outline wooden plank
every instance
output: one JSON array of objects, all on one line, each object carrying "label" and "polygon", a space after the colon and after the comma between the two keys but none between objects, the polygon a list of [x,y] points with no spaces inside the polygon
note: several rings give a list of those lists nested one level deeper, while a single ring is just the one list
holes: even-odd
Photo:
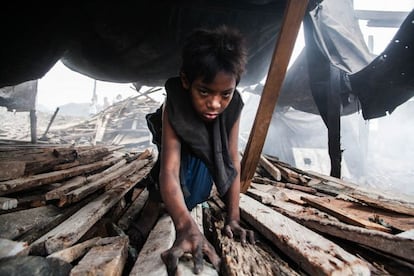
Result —
[{"label": "wooden plank", "polygon": [[149,193],[147,189],[144,189],[139,195],[131,204],[122,217],[118,220],[118,225],[122,230],[126,231],[129,227],[132,222],[142,210],[145,204],[148,199]]},{"label": "wooden plank", "polygon": [[281,197],[277,195],[273,195],[267,192],[260,191],[255,189],[250,188],[247,192],[248,195],[251,196],[259,201],[264,204],[283,209],[287,210],[292,213],[300,213],[305,212],[305,207],[298,205],[293,203],[287,202],[288,198]]},{"label": "wooden plank", "polygon": [[305,271],[311,275],[370,275],[370,270],[365,262],[344,250],[332,242],[314,232],[253,199],[241,193],[240,206],[242,217],[252,225],[283,252],[287,254],[290,258],[302,267]]},{"label": "wooden plank", "polygon": [[24,256],[28,255],[29,251],[28,243],[24,242],[20,242],[14,241],[7,239],[0,238],[0,260],[7,257],[16,256]]},{"label": "wooden plank", "polygon": [[60,197],[59,205],[60,207],[77,202],[89,195],[104,187],[108,185],[115,185],[123,182],[124,178],[133,173],[139,170],[149,163],[149,160],[137,160],[133,162],[98,179],[89,183],[85,184],[78,188],[69,192],[64,195]]},{"label": "wooden plank", "polygon": [[342,208],[342,209],[335,207],[335,205],[331,203],[336,200],[333,198],[316,198],[302,197],[302,201],[303,200],[312,206],[330,214],[336,217],[340,220],[350,224],[370,229],[391,233],[391,229],[364,219],[358,217],[352,214],[347,210]]},{"label": "wooden plank", "polygon": [[259,165],[260,164],[275,180],[280,181],[282,177],[281,175],[281,171],[277,168],[262,155],[260,155]]},{"label": "wooden plank", "polygon": [[90,164],[80,166],[64,170],[50,172],[31,176],[0,182],[0,195],[3,195],[19,191],[37,187],[44,185],[53,183],[76,176],[83,174],[87,174],[100,169],[103,169],[114,164],[116,159],[115,158],[104,161],[100,161]]},{"label": "wooden plank", "polygon": [[148,166],[127,179],[121,184],[107,191],[91,202],[86,205],[69,218],[55,228],[50,231],[36,241],[31,246],[36,250],[44,247],[45,251],[49,254],[71,246],[75,243],[99,220],[131,189],[144,177],[148,174],[151,166]]},{"label": "wooden plank", "polygon": [[256,116],[243,157],[241,164],[241,191],[246,192],[257,167],[274,110],[276,105],[289,62],[289,60],[295,44],[296,38],[308,4],[308,0],[288,0],[282,24],[275,47],[268,74],[261,97]]},{"label": "wooden plank", "polygon": [[127,257],[127,251],[129,242],[128,237],[113,237],[111,243],[105,245],[97,246],[93,247],[80,261],[71,271],[70,276],[96,275],[102,275],[121,276],[122,274]]},{"label": "wooden plank", "polygon": [[263,191],[276,196],[276,198],[283,198],[286,200],[284,201],[289,201],[296,204],[305,205],[306,203],[301,198],[301,197],[306,196],[312,198],[318,198],[317,196],[311,195],[297,190],[293,190],[282,187],[277,187],[270,185],[259,184],[252,182],[252,183],[251,187],[255,189]]},{"label": "wooden plank", "polygon": [[260,177],[254,177],[253,180],[253,182],[264,184],[269,184],[277,187],[281,187],[291,189],[301,191],[310,194],[316,194],[317,192],[317,190],[313,188],[305,186],[295,184],[287,183],[276,181],[271,180],[266,178]]},{"label": "wooden plank", "polygon": [[[149,235],[146,242],[141,250],[135,263],[129,275],[134,276],[146,275],[147,276],[164,276],[168,275],[167,272],[166,267],[161,258],[161,253],[171,248],[175,239],[175,229],[171,217],[167,215],[163,215],[159,220]],[[192,261],[180,259],[177,269],[176,275],[195,275],[192,271]],[[198,275],[218,275],[214,268],[208,263],[204,261],[204,270]]]}]

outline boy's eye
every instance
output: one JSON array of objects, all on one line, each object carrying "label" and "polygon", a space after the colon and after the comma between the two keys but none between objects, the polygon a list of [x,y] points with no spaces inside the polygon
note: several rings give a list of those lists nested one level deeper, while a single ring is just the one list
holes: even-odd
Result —
[{"label": "boy's eye", "polygon": [[203,96],[207,96],[208,95],[208,91],[203,89],[199,89],[199,93]]},{"label": "boy's eye", "polygon": [[225,98],[229,98],[232,94],[232,92],[226,92],[222,94],[222,97]]}]

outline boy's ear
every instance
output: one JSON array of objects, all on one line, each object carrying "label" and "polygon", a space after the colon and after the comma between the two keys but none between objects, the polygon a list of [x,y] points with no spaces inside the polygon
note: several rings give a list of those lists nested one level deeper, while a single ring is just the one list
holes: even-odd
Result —
[{"label": "boy's ear", "polygon": [[190,84],[187,77],[186,76],[183,72],[180,72],[180,78],[182,83],[182,87],[183,85],[184,89],[189,90],[190,86]]}]

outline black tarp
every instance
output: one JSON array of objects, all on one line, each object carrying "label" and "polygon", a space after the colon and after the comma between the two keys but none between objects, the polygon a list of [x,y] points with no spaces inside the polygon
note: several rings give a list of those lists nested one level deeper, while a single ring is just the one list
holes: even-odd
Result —
[{"label": "black tarp", "polygon": [[[151,86],[163,85],[167,78],[178,74],[179,50],[184,38],[193,28],[214,26],[226,24],[239,28],[246,37],[249,49],[249,57],[246,75],[242,79],[241,85],[256,84],[266,76],[282,20],[286,1],[282,0],[168,0],[115,1],[76,0],[72,1],[47,1],[37,2],[15,1],[2,5],[2,15],[0,19],[0,31],[2,38],[0,49],[0,87],[15,85],[30,80],[42,78],[59,59],[71,69],[95,79],[114,82],[131,82]],[[314,102],[320,107],[326,94],[326,84],[331,82],[330,74],[335,71],[339,82],[337,86],[342,102],[342,114],[354,113],[359,107],[359,103],[353,95],[359,96],[364,118],[374,118],[390,112],[413,95],[413,35],[412,13],[398,34],[398,43],[391,44],[385,52],[374,60],[368,52],[352,8],[352,1],[324,0],[326,1],[310,1],[309,23],[304,23],[312,26],[312,30],[308,31],[307,48],[312,47],[288,72],[283,86],[279,105],[292,106],[303,111],[316,113]]]},{"label": "black tarp", "polygon": [[84,0],[86,1],[57,1],[53,4],[41,2],[29,3],[19,1],[3,6],[0,21],[0,28],[2,35],[0,77],[0,86],[14,85],[24,81],[40,78],[60,59],[71,69],[95,79],[114,82],[135,82],[150,86],[163,85],[167,78],[178,74],[180,54],[179,50],[186,35],[193,29],[199,27],[210,27],[225,24],[236,27],[245,35],[249,49],[249,60],[246,76],[242,79],[246,83],[255,83],[261,80],[266,74],[282,19],[286,0],[229,0],[189,1],[181,0],[101,1]]}]

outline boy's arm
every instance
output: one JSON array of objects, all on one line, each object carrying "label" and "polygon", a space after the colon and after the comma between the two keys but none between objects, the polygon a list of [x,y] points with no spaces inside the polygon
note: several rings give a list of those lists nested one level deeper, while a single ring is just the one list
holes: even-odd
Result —
[{"label": "boy's arm", "polygon": [[229,237],[233,239],[234,234],[239,236],[242,244],[246,243],[246,236],[248,236],[249,242],[253,244],[255,243],[254,235],[252,231],[243,229],[239,224],[240,220],[239,200],[240,198],[240,163],[238,149],[238,142],[239,130],[240,116],[235,123],[230,133],[229,142],[229,150],[232,161],[235,168],[237,172],[237,174],[232,184],[226,194],[227,208],[227,218],[226,225],[224,229],[225,234]]},{"label": "boy's arm", "polygon": [[203,269],[203,254],[207,255],[214,266],[218,269],[220,260],[214,249],[199,230],[198,227],[192,218],[186,206],[180,184],[179,176],[181,151],[181,144],[175,132],[169,122],[168,115],[164,108],[163,117],[162,142],[161,150],[160,187],[161,195],[166,208],[174,223],[176,231],[176,239],[172,247],[162,254],[162,258],[167,267],[169,274],[175,271],[180,257],[185,253],[191,253],[194,261],[194,271],[196,274]]}]

